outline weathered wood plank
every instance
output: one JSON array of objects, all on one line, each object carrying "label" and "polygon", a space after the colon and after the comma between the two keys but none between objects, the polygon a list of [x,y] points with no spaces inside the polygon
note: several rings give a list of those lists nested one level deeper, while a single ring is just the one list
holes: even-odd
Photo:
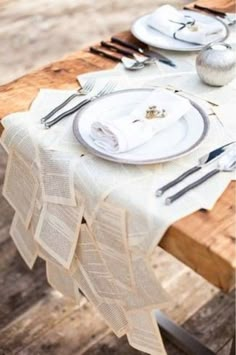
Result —
[{"label": "weathered wood plank", "polygon": [[[104,322],[98,315],[91,305],[86,305],[86,308],[78,309],[64,299],[65,305],[57,298],[53,292],[50,293],[19,317],[14,320],[0,332],[0,344],[0,348],[2,347],[8,351],[18,351],[22,355],[38,354],[42,355],[47,348],[47,355],[70,355],[79,353],[85,351],[103,338],[107,334],[108,329]],[[159,261],[158,268],[155,268],[157,277],[162,281],[170,295],[175,295],[170,301],[170,305],[166,309],[173,319],[182,324],[186,319],[190,317],[218,291],[210,285],[203,279],[185,267],[179,262],[161,250],[157,249],[155,259]],[[63,314],[62,308],[65,306],[66,310]],[[175,271],[175,279],[171,277]],[[124,349],[128,348],[128,344],[126,344]],[[194,291],[194,297],[190,296]],[[115,343],[119,348],[119,343]]]},{"label": "weathered wood plank", "polygon": [[231,355],[230,353],[232,345],[232,340],[229,341],[220,349],[219,350],[217,353],[217,355]]},{"label": "weathered wood plank", "polygon": [[14,246],[12,241],[10,239],[1,244],[0,263],[0,287],[1,291],[0,312],[0,329],[1,329],[12,321],[17,317],[21,315],[27,310],[32,307],[32,305],[40,300],[40,298],[44,296],[49,288],[45,276],[45,266],[43,261],[37,263],[35,266],[33,271],[29,270]]},{"label": "weathered wood plank", "polygon": [[[226,352],[229,348],[229,343],[231,343],[231,338],[234,332],[234,299],[233,295],[224,295],[220,292],[210,302],[205,305],[184,324],[184,328],[193,334],[204,344],[220,355],[230,355]],[[92,354],[96,355],[111,354],[119,355],[126,354],[138,355],[138,353],[130,349],[126,338],[118,339],[111,333],[100,339],[100,342],[87,349],[88,350],[79,354],[82,355],[88,355]],[[168,342],[165,342],[167,353],[175,355],[184,355],[184,353]]]},{"label": "weathered wood plank", "polygon": [[228,295],[221,293],[217,294],[207,305],[201,309],[191,318],[187,321],[185,325],[185,329],[189,330],[205,344],[210,347],[213,351],[218,352],[221,347],[228,341],[232,339],[235,329],[235,291],[233,291]]},{"label": "weathered wood plank", "polygon": [[6,201],[2,198],[0,200],[0,217],[1,215],[0,224],[0,244],[9,238],[9,230],[11,221],[14,213],[12,209]]},{"label": "weathered wood plank", "polygon": [[[75,307],[67,302],[63,299],[60,305],[57,300],[49,300],[48,298],[47,303],[50,305],[45,308],[40,307],[44,318],[46,318],[47,323],[40,318],[38,327],[31,331],[31,327],[27,327],[29,332],[28,337],[25,337],[27,329],[23,328],[24,332],[18,335],[12,343],[8,344],[8,351],[13,349],[22,355],[26,355],[35,354],[42,355],[46,353],[49,355],[53,354],[62,355],[76,354],[78,353],[89,344],[98,342],[105,332],[107,332],[107,326],[101,319],[93,307],[87,303],[81,308]],[[48,311],[53,304],[56,304],[55,313],[54,312],[52,318],[48,312]],[[29,316],[37,316],[37,311],[34,315],[34,308]],[[15,331],[11,334],[14,335]]]}]

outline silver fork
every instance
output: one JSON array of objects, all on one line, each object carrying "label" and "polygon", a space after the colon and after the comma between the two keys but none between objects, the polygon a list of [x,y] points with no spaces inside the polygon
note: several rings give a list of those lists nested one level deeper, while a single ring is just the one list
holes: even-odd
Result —
[{"label": "silver fork", "polygon": [[65,117],[66,117],[82,108],[85,105],[93,101],[99,97],[103,96],[113,91],[115,88],[117,84],[117,82],[112,81],[108,81],[106,84],[96,95],[82,101],[78,104],[72,108],[61,114],[52,120],[48,121],[50,122],[45,122],[45,128],[49,128],[51,127],[60,121]]},{"label": "silver fork", "polygon": [[79,88],[76,93],[75,93],[70,96],[64,101],[59,105],[56,107],[45,116],[41,118],[41,123],[43,123],[45,122],[64,107],[71,101],[76,97],[81,96],[87,95],[90,91],[91,92],[94,87],[95,83],[95,80],[93,79],[88,79],[83,87]]}]

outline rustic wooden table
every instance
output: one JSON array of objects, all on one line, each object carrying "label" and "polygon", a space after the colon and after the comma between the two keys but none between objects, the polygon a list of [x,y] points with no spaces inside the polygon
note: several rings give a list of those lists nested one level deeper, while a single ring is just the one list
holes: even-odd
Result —
[{"label": "rustic wooden table", "polygon": [[[197,272],[210,282],[226,292],[234,288],[235,282],[236,255],[235,250],[235,240],[236,242],[235,229],[236,225],[235,218],[235,190],[236,184],[232,182],[215,206],[211,212],[199,211],[177,222],[168,229],[160,244],[161,247]],[[0,87],[1,102],[0,109],[0,119],[10,113],[25,110],[27,110],[30,104],[40,88],[55,88],[70,89],[78,86],[76,79],[77,75],[91,71],[112,68],[115,64],[108,59],[104,59],[89,53],[86,49],[72,54],[43,68],[28,74],[10,83]],[[127,31],[121,35],[128,40],[134,40]],[[4,127],[0,126],[0,133]]]},{"label": "rustic wooden table", "polygon": [[[217,203],[211,212],[199,211],[177,222],[168,229],[160,244],[161,247],[197,272],[210,282],[226,292],[234,288],[236,263],[235,244],[235,190],[236,184],[232,182]],[[90,54],[86,49],[72,54],[63,59],[53,63],[43,68],[28,74],[10,83],[0,87],[1,102],[0,109],[0,119],[10,113],[20,111],[27,110],[32,101],[40,88],[53,88],[70,89],[78,86],[76,79],[76,75],[92,71],[112,68],[115,62]],[[202,355],[209,355],[213,353],[204,347],[182,329],[178,327],[170,321],[161,313],[157,313],[157,320],[163,331],[168,333],[169,337],[179,345],[184,343],[188,355],[190,353]],[[118,36],[120,36],[131,41],[136,41],[127,31]],[[0,122],[0,135],[3,128]]]}]

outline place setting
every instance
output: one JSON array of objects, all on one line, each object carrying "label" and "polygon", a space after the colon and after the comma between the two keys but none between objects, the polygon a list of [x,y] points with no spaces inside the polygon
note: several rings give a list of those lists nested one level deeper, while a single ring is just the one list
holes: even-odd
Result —
[{"label": "place setting", "polygon": [[178,10],[169,5],[164,5],[152,13],[145,15],[135,21],[131,28],[132,34],[141,41],[152,47],[168,50],[181,51],[199,51],[206,45],[213,42],[226,40],[229,34],[228,27],[220,17],[216,17],[188,10]]},{"label": "place setting", "polygon": [[163,5],[151,14],[144,15],[136,20],[131,27],[131,34],[140,42],[136,43],[130,42],[118,37],[111,37],[110,42],[101,41],[100,47],[90,47],[90,52],[116,62],[121,62],[126,70],[137,70],[144,69],[147,65],[151,65],[157,62],[175,68],[177,64],[168,57],[168,53],[164,55],[160,50],[165,50],[183,52],[193,52],[202,50],[206,44],[217,42],[221,42],[227,39],[229,35],[229,30],[227,24],[222,17],[211,13],[204,13],[187,9],[179,10],[170,5]]},{"label": "place setting", "polygon": [[[235,59],[232,68],[228,69],[228,73],[224,70],[225,78],[220,77],[220,67],[218,77],[212,74],[211,78],[222,83],[207,82],[206,68],[208,63],[202,64],[204,53],[209,50],[209,41],[215,43],[216,49],[213,44],[207,58],[220,56],[231,54],[231,47],[223,42],[229,35],[228,26],[220,18],[188,10],[178,10],[169,5],[163,5],[151,14],[146,15],[135,21],[131,28],[131,32],[140,41],[132,42],[113,35],[109,41],[101,41],[99,47],[91,47],[90,52],[121,63],[125,69],[137,71],[135,87],[130,80],[118,73],[116,69],[102,72],[86,74],[78,78],[84,85],[39,120],[47,130],[71,116],[70,123],[75,139],[92,155],[114,163],[140,166],[160,164],[177,160],[194,153],[205,142],[212,124],[205,109],[194,96],[186,97],[176,90],[163,87],[154,88],[146,85],[148,81],[145,77],[138,81],[138,70],[148,66],[152,66],[157,61],[163,65],[176,69],[176,63],[166,55],[161,54],[156,48],[178,51],[200,51],[196,63],[196,70],[201,80],[212,86],[222,86],[231,81],[235,68]],[[232,172],[235,168],[235,156],[227,163],[219,163],[222,154],[227,155],[235,147],[232,140],[229,145],[220,145],[200,158],[200,162],[205,160],[209,163],[216,162],[215,170]],[[208,173],[190,184],[170,198],[164,198],[163,203],[170,204],[190,190],[203,183],[213,175]],[[200,169],[198,165],[190,170],[191,174],[184,173],[167,184],[164,189],[157,189],[156,197],[161,196],[164,192],[189,176]],[[209,71],[218,70],[209,66]],[[201,168],[207,165],[205,161]],[[164,40],[165,46],[161,45]],[[73,104],[76,99],[77,104]]]}]

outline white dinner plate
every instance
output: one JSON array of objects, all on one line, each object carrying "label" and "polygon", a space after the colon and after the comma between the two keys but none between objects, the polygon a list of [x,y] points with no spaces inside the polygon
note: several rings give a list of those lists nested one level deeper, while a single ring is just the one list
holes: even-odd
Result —
[{"label": "white dinner plate", "polygon": [[137,105],[140,101],[145,100],[153,89],[129,89],[114,92],[99,98],[86,105],[78,111],[74,120],[73,127],[73,131],[75,136],[79,142],[95,155],[108,160],[120,163],[133,164],[137,165],[158,163],[172,160],[188,154],[198,147],[205,138],[209,128],[208,118],[205,112],[195,103],[191,101],[192,106],[188,113],[181,118],[168,128],[158,133],[148,142],[130,151],[116,154],[108,153],[96,145],[90,135],[90,129],[92,124],[95,120],[104,119],[112,120],[127,116]]},{"label": "white dinner plate", "polygon": [[[131,31],[134,36],[142,42],[150,46],[162,49],[180,51],[198,51],[202,49],[205,45],[200,45],[188,43],[183,41],[172,38],[152,28],[148,24],[148,19],[151,14],[147,14],[137,19],[132,26]],[[223,31],[219,36],[219,40],[225,40],[228,36],[228,31],[226,30],[226,26],[223,21],[219,20],[212,16],[210,16],[196,12],[187,10],[182,10],[184,14],[192,17],[198,21],[208,24],[214,22],[219,22],[222,27]]]}]

